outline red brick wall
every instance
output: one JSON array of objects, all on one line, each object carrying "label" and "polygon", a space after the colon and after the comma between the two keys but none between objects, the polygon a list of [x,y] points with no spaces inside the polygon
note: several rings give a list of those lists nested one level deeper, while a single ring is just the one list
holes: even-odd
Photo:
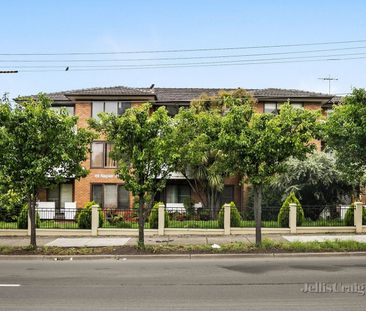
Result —
[{"label": "red brick wall", "polygon": [[[114,184],[123,184],[123,181],[118,178],[114,176],[111,179],[111,175],[115,175],[115,169],[107,168],[90,168],[90,153],[87,160],[82,164],[86,169],[91,170],[88,176],[79,180],[75,180],[75,187],[74,191],[75,195],[75,200],[78,208],[82,208],[87,202],[91,201],[92,197],[91,190],[91,186],[93,183]],[[75,113],[79,118],[78,123],[78,127],[88,127],[88,119],[91,118],[91,101],[86,101],[84,102],[76,102],[75,107]],[[130,193],[130,206],[132,209],[133,203],[133,197]],[[102,140],[103,136],[97,139]]]}]

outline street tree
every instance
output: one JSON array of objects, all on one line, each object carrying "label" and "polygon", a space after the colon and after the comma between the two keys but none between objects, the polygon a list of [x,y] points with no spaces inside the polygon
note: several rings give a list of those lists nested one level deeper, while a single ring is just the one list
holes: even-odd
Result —
[{"label": "street tree", "polygon": [[124,185],[127,190],[131,191],[134,196],[138,196],[138,215],[139,235],[138,246],[144,249],[144,227],[146,219],[151,209],[153,202],[156,193],[164,188],[167,180],[173,169],[172,161],[175,155],[173,147],[174,143],[172,136],[172,120],[169,116],[164,106],[151,113],[152,108],[151,104],[145,104],[139,107],[134,107],[127,110],[124,114],[119,116],[115,115],[102,113],[99,121],[93,120],[90,121],[91,126],[101,132],[114,145],[110,155],[117,163],[117,168],[116,173],[120,179],[124,181]]},{"label": "street tree", "polygon": [[13,107],[6,101],[0,103],[0,175],[10,184],[9,188],[25,195],[27,199],[31,224],[31,231],[30,244],[36,248],[36,203],[40,189],[47,188],[64,181],[69,178],[80,178],[86,176],[88,171],[82,167],[81,162],[86,160],[90,145],[94,137],[93,133],[85,129],[76,129],[77,117],[68,115],[66,109],[57,112],[51,109],[51,100],[41,94],[35,99],[30,98],[22,100]]},{"label": "street tree", "polygon": [[246,104],[253,105],[254,101],[253,97],[243,89],[239,89],[231,92],[221,91],[216,96],[210,96],[203,94],[199,98],[192,101],[189,109],[181,109],[179,113],[175,116],[175,144],[177,148],[176,170],[182,173],[193,190],[200,199],[203,205],[211,210],[212,217],[218,212],[221,200],[225,177],[229,176],[229,169],[225,167],[224,156],[219,145],[219,137],[221,130],[223,117],[227,111],[233,107]]},{"label": "street tree", "polygon": [[338,168],[343,172],[350,182],[354,182],[354,192],[356,197],[361,193],[361,189],[365,183],[366,163],[366,90],[354,88],[352,94],[343,98],[341,104],[333,107],[334,111],[330,115],[326,123],[324,134],[324,139],[328,148],[334,151],[337,161]]},{"label": "street tree", "polygon": [[220,135],[221,146],[226,155],[227,164],[233,171],[242,174],[253,187],[254,205],[254,212],[256,224],[256,245],[261,244],[261,215],[262,193],[263,186],[268,183],[273,176],[280,171],[285,161],[291,157],[300,158],[305,158],[306,154],[316,147],[309,142],[314,136],[318,127],[316,122],[317,114],[313,112],[300,109],[292,108],[290,104],[283,104],[279,114],[263,114],[255,113],[250,105],[237,106],[230,109],[228,113],[224,116],[222,131]]}]

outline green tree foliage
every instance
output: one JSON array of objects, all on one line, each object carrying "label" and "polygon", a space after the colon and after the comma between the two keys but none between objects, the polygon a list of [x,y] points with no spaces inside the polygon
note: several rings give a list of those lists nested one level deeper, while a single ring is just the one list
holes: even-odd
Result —
[{"label": "green tree foliage", "polygon": [[352,94],[344,98],[341,105],[334,107],[334,111],[327,120],[324,133],[327,146],[336,153],[337,163],[338,167],[343,171],[348,178],[350,182],[353,182],[356,195],[360,194],[360,187],[365,184],[366,161],[366,89],[353,89]]},{"label": "green tree foliage", "polygon": [[18,193],[24,194],[28,203],[31,221],[31,245],[36,247],[35,214],[35,206],[39,190],[64,181],[68,178],[78,178],[86,176],[88,172],[81,166],[81,162],[86,160],[88,150],[94,136],[91,132],[85,129],[76,129],[77,117],[68,115],[66,111],[56,112],[51,109],[51,100],[40,94],[37,99],[25,99],[13,107],[7,102],[0,102],[0,160],[0,176],[3,182],[8,183],[8,188],[12,188]]},{"label": "green tree foliage", "polygon": [[17,218],[25,202],[24,197],[17,193],[13,190],[12,189],[5,191],[2,188],[3,192],[0,189],[0,221],[11,222],[16,221]]},{"label": "green tree foliage", "polygon": [[352,185],[337,168],[335,158],[332,154],[321,152],[313,152],[303,160],[292,158],[285,162],[282,172],[275,176],[270,185],[274,192],[281,193],[286,195],[293,190],[299,197],[304,205],[329,205],[343,203],[352,190]]},{"label": "green tree foliage", "polygon": [[182,109],[175,118],[175,128],[174,133],[177,158],[175,164],[175,170],[181,172],[185,177],[192,189],[198,196],[204,206],[211,209],[214,215],[217,211],[220,203],[220,195],[224,187],[224,179],[228,174],[221,169],[222,161],[222,154],[217,146],[218,139],[221,128],[221,122],[222,116],[214,112],[200,112],[196,113],[193,109]]},{"label": "green tree foliage", "polygon": [[199,197],[203,205],[211,210],[211,217],[217,214],[220,206],[222,192],[224,188],[224,180],[228,175],[229,168],[225,167],[224,155],[219,146],[219,136],[221,131],[223,115],[233,107],[248,104],[252,105],[254,101],[251,95],[242,89],[239,89],[233,92],[226,92],[222,91],[216,96],[209,96],[204,94],[199,98],[191,102],[190,109],[181,109],[179,113],[175,118],[175,141],[177,149],[176,170],[183,174],[193,190]]},{"label": "green tree foliage", "polygon": [[297,208],[297,226],[301,226],[304,220],[304,212],[301,205],[294,192],[291,192],[287,197],[284,202],[279,212],[278,217],[278,222],[281,227],[289,227],[289,219],[290,205],[291,203],[295,203]]},{"label": "green tree foliage", "polygon": [[144,225],[151,208],[155,194],[165,188],[166,180],[173,170],[173,160],[175,156],[173,147],[174,143],[172,132],[173,128],[173,124],[171,118],[169,117],[166,109],[162,107],[151,113],[152,104],[144,104],[143,106],[128,109],[124,114],[120,116],[109,114],[101,114],[99,122],[91,119],[91,125],[105,134],[108,140],[114,144],[114,148],[110,156],[117,161],[118,165],[116,172],[119,178],[125,182],[124,187],[139,198],[138,216],[139,226],[139,247],[144,247]]},{"label": "green tree foliage", "polygon": [[318,127],[316,121],[317,117],[317,113],[300,109],[293,108],[288,104],[281,105],[281,111],[278,115],[268,114],[261,114],[255,113],[250,105],[232,107],[225,116],[223,122],[223,129],[220,135],[221,145],[226,154],[227,166],[234,172],[238,172],[247,177],[248,181],[252,184],[254,195],[254,211],[256,223],[256,243],[261,244],[261,217],[262,191],[263,185],[268,184],[272,177],[280,171],[283,163],[291,157],[303,159],[315,146],[309,143],[312,138],[317,134]]},{"label": "green tree foliage", "polygon": [[[230,202],[230,226],[233,227],[240,227],[241,221],[241,217],[239,212],[234,202]],[[218,222],[219,228],[224,228],[224,205],[223,205],[220,210],[218,214]]]}]

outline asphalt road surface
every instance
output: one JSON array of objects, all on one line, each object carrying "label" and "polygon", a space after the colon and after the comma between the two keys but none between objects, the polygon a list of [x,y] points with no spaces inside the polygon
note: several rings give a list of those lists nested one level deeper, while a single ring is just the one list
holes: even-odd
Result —
[{"label": "asphalt road surface", "polygon": [[180,310],[304,310],[366,310],[365,284],[366,280],[366,257],[327,257],[313,258],[281,258],[181,259],[148,259],[61,261],[40,261],[0,260],[0,310]]}]

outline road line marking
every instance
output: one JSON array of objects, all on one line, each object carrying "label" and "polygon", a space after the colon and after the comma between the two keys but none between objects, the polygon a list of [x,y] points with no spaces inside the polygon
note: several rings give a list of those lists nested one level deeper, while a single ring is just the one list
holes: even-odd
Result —
[{"label": "road line marking", "polygon": [[19,284],[0,284],[0,287],[18,287],[22,285]]}]

